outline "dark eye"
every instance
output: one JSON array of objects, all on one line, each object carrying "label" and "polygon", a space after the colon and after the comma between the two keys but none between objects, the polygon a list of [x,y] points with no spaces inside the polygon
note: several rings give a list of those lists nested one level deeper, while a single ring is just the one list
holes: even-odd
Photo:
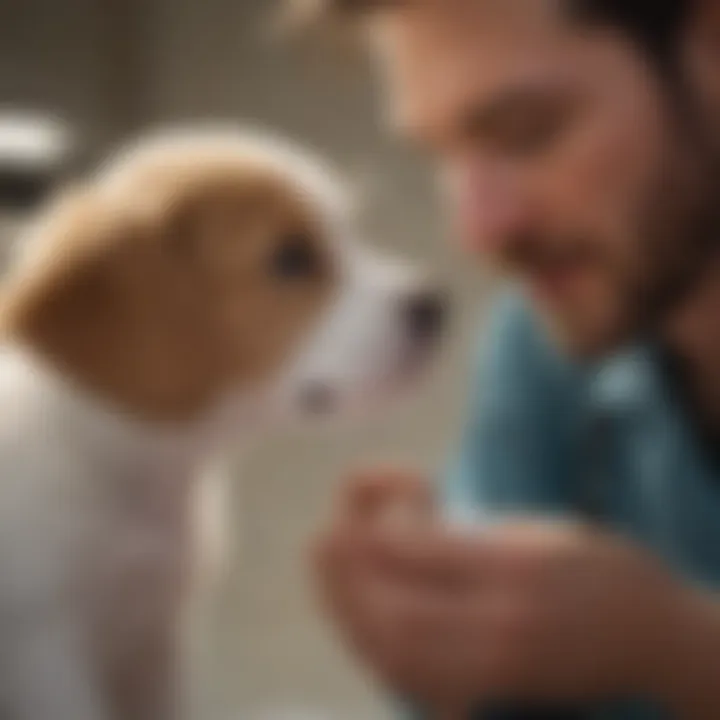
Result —
[{"label": "dark eye", "polygon": [[543,113],[527,114],[510,119],[498,136],[498,144],[514,155],[528,155],[541,152],[551,146],[560,136],[565,126],[566,117],[559,113],[545,112]]},{"label": "dark eye", "polygon": [[272,258],[271,270],[277,277],[288,280],[308,278],[316,273],[320,266],[320,258],[316,249],[309,237],[301,234],[288,236],[281,242]]},{"label": "dark eye", "polygon": [[579,99],[564,92],[529,89],[516,91],[501,99],[493,106],[473,119],[470,125],[474,137],[499,153],[517,158],[527,158],[551,151],[569,132],[583,107]]}]

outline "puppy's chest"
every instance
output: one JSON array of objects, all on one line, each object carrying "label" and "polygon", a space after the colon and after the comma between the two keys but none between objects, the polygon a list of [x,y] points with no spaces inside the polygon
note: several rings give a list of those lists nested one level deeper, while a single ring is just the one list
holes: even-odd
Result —
[{"label": "puppy's chest", "polygon": [[125,489],[105,502],[98,518],[89,567],[88,589],[95,645],[105,662],[114,665],[130,662],[157,652],[157,645],[172,642],[192,577],[194,532],[190,504],[184,494],[176,489],[165,489],[159,483],[137,492]]}]

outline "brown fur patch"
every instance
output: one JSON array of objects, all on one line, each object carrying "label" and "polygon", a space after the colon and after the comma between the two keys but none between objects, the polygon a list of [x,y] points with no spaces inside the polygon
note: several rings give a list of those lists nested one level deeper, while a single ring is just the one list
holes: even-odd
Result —
[{"label": "brown fur patch", "polygon": [[[127,189],[115,196],[104,195],[92,186],[75,190],[50,208],[40,256],[11,277],[5,292],[1,321],[5,335],[29,345],[67,375],[129,411],[160,422],[193,419],[226,391],[266,380],[290,352],[326,302],[334,281],[333,265],[316,209],[292,182],[258,163],[221,162],[216,158],[204,164],[194,161],[172,167],[145,168]],[[305,277],[285,278],[274,271],[274,257],[293,236],[310,245],[317,267]]]}]

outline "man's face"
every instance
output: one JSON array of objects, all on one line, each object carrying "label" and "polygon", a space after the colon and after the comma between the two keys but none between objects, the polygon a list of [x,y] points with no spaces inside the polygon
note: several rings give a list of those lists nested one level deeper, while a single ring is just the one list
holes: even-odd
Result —
[{"label": "man's face", "polygon": [[370,30],[389,97],[393,125],[430,149],[439,162],[439,175],[464,245],[511,278],[520,281],[570,352],[593,356],[611,349],[660,319],[693,281],[719,223],[712,216],[718,189],[715,159],[674,107],[669,85],[633,43],[611,30],[568,20],[556,0],[431,0],[381,14]]}]

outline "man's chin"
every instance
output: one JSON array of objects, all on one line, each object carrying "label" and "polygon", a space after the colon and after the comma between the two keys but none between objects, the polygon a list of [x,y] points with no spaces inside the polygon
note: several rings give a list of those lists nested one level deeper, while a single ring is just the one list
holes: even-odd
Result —
[{"label": "man's chin", "polygon": [[592,323],[585,319],[576,316],[572,318],[560,317],[554,314],[544,313],[543,318],[551,338],[555,345],[563,355],[577,362],[586,363],[597,361],[609,356],[616,352],[631,341],[633,337],[633,333],[630,327],[623,327],[618,323]]}]

